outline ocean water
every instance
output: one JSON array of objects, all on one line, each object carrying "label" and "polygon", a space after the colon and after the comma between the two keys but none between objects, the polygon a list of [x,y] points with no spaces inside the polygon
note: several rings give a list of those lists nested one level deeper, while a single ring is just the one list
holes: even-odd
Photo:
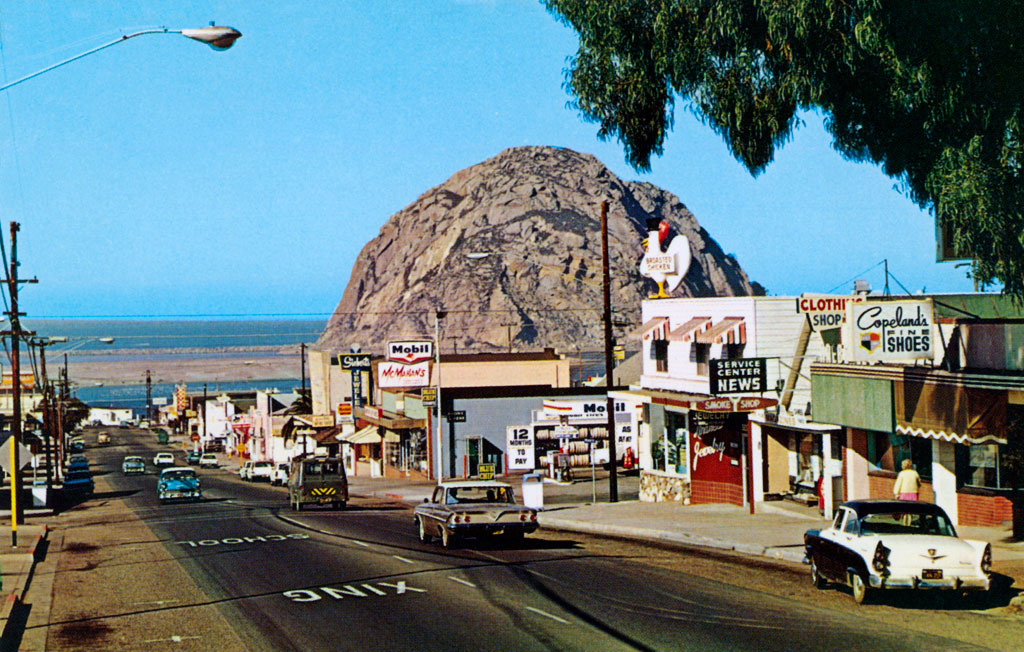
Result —
[{"label": "ocean water", "polygon": [[[58,366],[66,353],[69,362],[174,359],[191,359],[211,356],[252,358],[279,354],[283,350],[293,351],[302,343],[313,344],[326,325],[326,319],[277,320],[141,320],[86,319],[24,319],[21,326],[41,337],[66,337],[68,341],[47,346],[47,361]],[[140,415],[146,406],[145,384],[77,387],[74,394],[86,403],[99,407],[131,408]],[[302,382],[297,379],[270,380],[206,383],[208,393],[213,396],[226,391],[241,391],[270,388],[290,392]],[[171,400],[174,392],[174,384],[154,383],[151,396]],[[188,392],[202,392],[204,383],[189,383]],[[115,338],[112,343],[100,342],[99,338]]]}]

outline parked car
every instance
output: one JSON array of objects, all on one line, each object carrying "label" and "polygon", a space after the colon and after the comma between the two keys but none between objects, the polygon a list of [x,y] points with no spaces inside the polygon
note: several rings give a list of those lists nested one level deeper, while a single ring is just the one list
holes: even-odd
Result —
[{"label": "parked car", "polygon": [[445,548],[450,548],[463,538],[499,535],[518,540],[526,534],[536,531],[539,526],[536,510],[517,504],[512,486],[507,483],[494,481],[454,481],[440,484],[435,488],[431,498],[414,508],[414,522],[420,541],[426,543],[437,535]]},{"label": "parked car", "polygon": [[830,527],[823,530],[809,530],[805,535],[805,549],[813,583],[819,590],[831,582],[850,585],[856,603],[863,603],[874,590],[897,589],[935,589],[961,591],[987,591],[991,585],[992,554],[990,545],[982,541],[960,539],[945,511],[937,505],[921,502],[880,500],[849,501],[840,506]]},{"label": "parked car", "polygon": [[86,468],[70,470],[65,474],[63,485],[63,491],[67,494],[73,494],[80,495],[93,493],[94,489],[94,482],[90,471]]},{"label": "parked car", "polygon": [[220,465],[216,454],[212,453],[205,453],[201,455],[199,462],[199,466],[202,468],[216,468]]},{"label": "parked car", "polygon": [[69,446],[69,450],[73,452],[80,452],[84,451],[85,447],[85,440],[81,437],[75,437],[70,440]]},{"label": "parked car", "polygon": [[186,457],[186,463],[191,465],[198,464],[202,455],[201,451],[192,450],[187,452]]},{"label": "parked car", "polygon": [[167,430],[163,429],[157,429],[157,440],[159,444],[167,444],[169,441],[169,434]]},{"label": "parked car", "polygon": [[340,458],[314,457],[293,460],[290,465],[288,484],[289,503],[293,510],[300,511],[307,505],[328,505],[335,509],[344,508],[348,500],[348,484],[344,466]]},{"label": "parked car", "polygon": [[269,461],[258,461],[253,463],[247,479],[251,481],[270,481],[273,470],[273,463]]},{"label": "parked car", "polygon": [[124,474],[145,473],[146,470],[143,458],[139,456],[127,456],[123,459],[122,466],[122,471]]},{"label": "parked car", "polygon": [[151,426],[150,421],[146,420],[141,420],[139,423],[139,427],[148,429]]},{"label": "parked car", "polygon": [[189,467],[171,467],[161,471],[157,485],[159,500],[164,503],[170,500],[184,499],[195,501],[201,500],[202,496],[200,480],[195,470]]},{"label": "parked car", "polygon": [[97,444],[109,444],[111,440],[110,441],[110,436],[108,432],[100,432],[97,436]]},{"label": "parked car", "polygon": [[84,470],[89,470],[89,463],[86,457],[80,454],[70,455],[67,461],[66,466],[67,471]]},{"label": "parked car", "polygon": [[162,452],[155,455],[153,461],[154,465],[158,467],[165,466],[173,466],[175,462],[173,454],[168,452]]},{"label": "parked car", "polygon": [[283,486],[287,485],[290,468],[290,463],[279,463],[274,469],[270,480],[271,484],[277,486]]},{"label": "parked car", "polygon": [[240,479],[245,480],[250,480],[250,473],[253,466],[254,462],[250,460],[243,463],[239,469],[239,475]]}]

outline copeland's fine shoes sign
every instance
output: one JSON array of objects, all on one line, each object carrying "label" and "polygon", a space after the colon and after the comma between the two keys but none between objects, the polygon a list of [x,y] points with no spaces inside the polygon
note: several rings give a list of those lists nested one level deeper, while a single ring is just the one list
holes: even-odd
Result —
[{"label": "copeland's fine shoes sign", "polygon": [[908,361],[933,358],[935,337],[934,330],[934,313],[931,299],[896,301],[868,301],[847,304],[847,327],[843,343],[847,353],[844,357],[855,362]]}]

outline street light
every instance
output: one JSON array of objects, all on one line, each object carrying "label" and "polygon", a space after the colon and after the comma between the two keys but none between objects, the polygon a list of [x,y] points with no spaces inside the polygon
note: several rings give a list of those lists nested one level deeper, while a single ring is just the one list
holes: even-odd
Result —
[{"label": "street light", "polygon": [[180,34],[186,37],[206,44],[215,50],[222,51],[226,50],[232,46],[235,40],[241,37],[241,32],[231,27],[211,25],[203,28],[174,30],[163,27],[144,30],[130,34],[124,35],[114,40],[64,60],[38,71],[1,86],[0,92],[72,62],[136,37],[151,34]]}]

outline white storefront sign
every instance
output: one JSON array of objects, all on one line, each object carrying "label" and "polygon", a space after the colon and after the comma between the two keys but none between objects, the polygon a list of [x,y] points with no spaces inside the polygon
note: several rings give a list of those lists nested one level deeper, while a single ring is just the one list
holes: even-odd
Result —
[{"label": "white storefront sign", "polygon": [[[545,400],[543,404],[544,416],[549,419],[559,419],[563,417],[571,419],[592,419],[607,415],[607,400],[598,398],[593,400]],[[614,401],[614,409],[616,414],[626,413],[625,403],[620,401]]]},{"label": "white storefront sign", "polygon": [[508,426],[507,431],[507,443],[508,465],[509,470],[534,470],[535,450],[533,429],[525,426]]},{"label": "white storefront sign", "polygon": [[843,345],[847,352],[846,357],[856,362],[905,361],[934,358],[934,340],[935,342],[933,305],[930,299],[899,301],[869,301],[849,304],[847,308],[847,327]]},{"label": "white storefront sign", "polygon": [[796,301],[797,314],[806,314],[812,331],[817,332],[841,327],[845,317],[847,304],[864,301],[864,296],[840,295],[824,295],[803,293]]},{"label": "white storefront sign", "polygon": [[378,364],[378,387],[384,388],[421,387],[429,385],[430,362],[426,361],[413,364],[406,364],[389,361],[383,361]]}]

